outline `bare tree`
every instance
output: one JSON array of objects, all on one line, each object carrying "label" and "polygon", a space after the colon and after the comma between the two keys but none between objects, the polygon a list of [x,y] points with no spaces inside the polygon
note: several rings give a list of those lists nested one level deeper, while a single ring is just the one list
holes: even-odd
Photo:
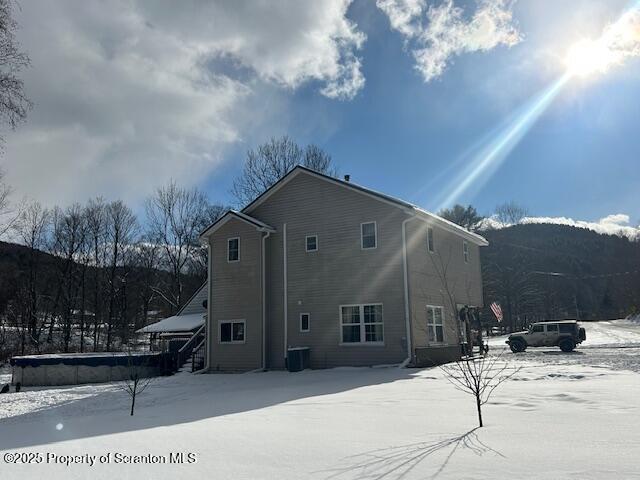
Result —
[{"label": "bare tree", "polygon": [[495,209],[496,218],[503,224],[512,225],[518,224],[529,213],[527,208],[518,204],[514,200],[498,205]]},{"label": "bare tree", "polygon": [[[205,279],[207,275],[207,259],[208,251],[206,247],[199,244],[197,248],[194,250],[191,261],[187,265],[187,272],[192,275],[202,279]],[[202,224],[198,231],[202,232],[210,225],[220,218],[230,208],[219,204],[209,204],[204,216]]]},{"label": "bare tree", "polygon": [[12,206],[10,197],[13,191],[11,187],[5,182],[5,176],[4,171],[0,168],[0,238],[11,229],[15,221],[16,221],[20,214],[19,209],[16,213],[16,209]]},{"label": "bare tree", "polygon": [[77,266],[75,258],[83,241],[84,232],[83,213],[82,207],[78,204],[74,204],[63,210],[57,207],[52,210],[52,228],[51,241],[49,249],[50,253],[64,260],[59,263],[58,274],[58,285],[51,316],[47,340],[50,344],[53,340],[54,327],[57,319],[62,320],[62,328],[64,347],[64,351],[68,352],[71,335],[72,317],[76,302],[77,284],[75,276]]},{"label": "bare tree", "polygon": [[509,363],[503,359],[504,349],[499,355],[465,356],[455,362],[438,367],[443,371],[446,380],[450,382],[454,387],[463,392],[474,396],[476,405],[479,427],[483,427],[482,406],[487,403],[494,390],[504,382],[512,377],[518,372],[519,368],[512,367]]},{"label": "bare tree", "polygon": [[12,229],[17,236],[28,249],[27,283],[26,288],[28,295],[27,307],[28,325],[28,333],[33,342],[39,344],[39,331],[38,326],[39,310],[39,293],[38,284],[40,261],[40,250],[44,250],[50,219],[50,211],[46,209],[38,202],[30,202],[21,212],[15,223],[13,224]]},{"label": "bare tree", "polygon": [[158,188],[146,201],[147,229],[147,235],[148,241],[161,245],[163,265],[169,270],[172,276],[172,284],[169,291],[158,288],[156,292],[168,302],[174,312],[182,305],[184,282],[183,276],[190,265],[194,260],[201,248],[199,244],[199,235],[211,219],[212,212],[217,211],[209,204],[205,195],[200,190],[180,188],[173,180],[166,186]]},{"label": "bare tree", "polygon": [[100,326],[103,321],[103,306],[104,302],[103,295],[104,286],[103,269],[106,263],[106,254],[107,250],[106,235],[107,206],[105,202],[100,196],[89,201],[85,209],[85,216],[87,227],[87,241],[91,250],[91,261],[93,268],[93,273],[92,284],[93,288],[92,295],[92,303],[94,324],[93,327],[93,339],[94,351],[96,351],[100,342]]},{"label": "bare tree", "polygon": [[319,147],[313,144],[311,144],[306,147],[304,151],[302,165],[319,172],[332,176],[337,176],[337,170],[333,164],[331,156]]},{"label": "bare tree", "polygon": [[460,287],[457,285],[459,279],[453,277],[450,273],[450,268],[452,260],[452,249],[450,244],[444,253],[441,248],[436,252],[431,253],[429,256],[439,282],[440,292],[445,307],[445,318],[443,318],[443,329],[448,331],[450,336],[460,343],[463,341],[459,327],[457,311],[456,290]]},{"label": "bare tree", "polygon": [[22,52],[14,34],[19,26],[12,16],[12,8],[15,3],[11,0],[0,0],[0,121],[14,130],[19,122],[25,121],[28,110],[33,106],[24,92],[24,83],[19,77],[20,72],[31,64],[26,53]]},{"label": "bare tree", "polygon": [[138,275],[138,294],[140,303],[139,324],[135,328],[139,328],[147,324],[149,312],[152,303],[158,296],[156,292],[161,289],[159,270],[161,263],[161,248],[158,244],[149,241],[143,237],[137,244],[134,250],[133,261],[133,265],[137,267]]},{"label": "bare tree", "polygon": [[141,394],[147,389],[154,379],[153,375],[148,377],[149,363],[144,356],[136,356],[129,346],[127,353],[127,376],[120,384],[121,389],[127,393],[131,398],[130,416],[134,415],[136,400],[137,396]]},{"label": "bare tree", "polygon": [[239,205],[246,205],[252,201],[269,188],[297,165],[302,165],[322,173],[335,176],[337,173],[330,156],[316,145],[310,145],[303,149],[286,135],[279,138],[272,138],[267,142],[259,146],[254,150],[248,150],[242,173],[234,182],[231,192]]},{"label": "bare tree", "polygon": [[107,331],[106,347],[107,351],[111,351],[113,336],[113,328],[116,324],[119,316],[122,323],[121,310],[117,310],[116,297],[122,293],[122,289],[125,285],[122,277],[117,276],[118,268],[123,266],[127,247],[132,244],[136,235],[138,226],[136,218],[131,209],[119,200],[108,204],[106,208],[106,237],[110,250],[108,255],[109,259],[108,288]]}]

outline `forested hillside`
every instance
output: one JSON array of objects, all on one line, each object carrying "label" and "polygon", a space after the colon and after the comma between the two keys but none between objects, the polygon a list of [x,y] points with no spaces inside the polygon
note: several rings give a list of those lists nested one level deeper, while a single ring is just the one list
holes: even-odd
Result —
[{"label": "forested hillside", "polygon": [[[119,350],[135,329],[175,312],[177,307],[166,300],[162,292],[169,290],[172,284],[171,273],[148,265],[148,251],[137,249],[129,251],[127,262],[120,263],[113,268],[109,266],[95,267],[88,263],[61,257],[13,243],[0,242],[0,361],[12,354],[30,353]],[[183,279],[183,299],[187,300],[204,279],[204,275],[186,274]]]},{"label": "forested hillside", "polygon": [[[482,252],[485,305],[499,300],[505,315],[505,322],[516,328],[535,320],[569,318],[590,319],[619,318],[638,311],[640,307],[640,242],[633,242],[624,237],[600,234],[590,230],[563,225],[545,224],[521,224],[505,228],[481,232],[490,243]],[[486,310],[484,318],[490,318],[490,311]]]}]

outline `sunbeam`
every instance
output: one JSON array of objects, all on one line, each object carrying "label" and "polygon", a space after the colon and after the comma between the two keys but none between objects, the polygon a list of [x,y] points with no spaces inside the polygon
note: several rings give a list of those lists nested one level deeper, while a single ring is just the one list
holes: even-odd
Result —
[{"label": "sunbeam", "polygon": [[496,137],[476,155],[472,161],[447,189],[448,194],[438,207],[438,210],[452,204],[472,186],[478,188],[487,181],[508,155],[535,123],[566,84],[571,77],[571,73],[566,73],[538,95],[522,109],[508,126],[498,133]]},{"label": "sunbeam", "polygon": [[598,39],[584,39],[571,46],[565,59],[566,69],[564,74],[513,115],[505,127],[501,129],[473,156],[467,166],[463,168],[441,192],[440,197],[436,199],[437,210],[448,207],[457,201],[472,188],[477,191],[487,182],[553,101],[570,79],[600,73],[605,73],[614,66],[622,64],[627,58],[640,56],[640,0],[635,0],[615,22],[606,26]]}]

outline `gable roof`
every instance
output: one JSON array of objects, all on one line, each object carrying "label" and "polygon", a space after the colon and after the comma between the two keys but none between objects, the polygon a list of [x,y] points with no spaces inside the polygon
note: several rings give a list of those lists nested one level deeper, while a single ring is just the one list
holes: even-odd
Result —
[{"label": "gable roof", "polygon": [[190,332],[200,327],[205,323],[204,314],[202,313],[193,313],[195,314],[181,315],[177,315],[166,318],[160,321],[146,326],[136,331],[136,333],[155,333],[186,332]]},{"label": "gable roof", "polygon": [[431,222],[452,233],[457,234],[480,246],[484,246],[488,245],[488,241],[480,235],[469,231],[454,223],[408,202],[379,192],[369,188],[326,175],[304,166],[299,165],[295,167],[243,209],[242,213],[246,214],[250,213],[299,174],[307,174],[334,184],[357,192],[366,195],[383,202],[402,209],[407,213],[425,221]]},{"label": "gable roof", "polygon": [[180,308],[176,314],[176,316],[179,316],[192,313],[206,313],[206,308],[202,305],[202,301],[206,299],[208,294],[206,288],[208,284],[208,281],[205,281],[192,295],[186,303]]},{"label": "gable roof", "polygon": [[223,215],[203,231],[200,235],[200,239],[204,239],[216,231],[233,218],[235,218],[245,222],[255,227],[258,231],[275,232],[274,228],[261,221],[242,212],[239,212],[235,210],[229,210]]}]

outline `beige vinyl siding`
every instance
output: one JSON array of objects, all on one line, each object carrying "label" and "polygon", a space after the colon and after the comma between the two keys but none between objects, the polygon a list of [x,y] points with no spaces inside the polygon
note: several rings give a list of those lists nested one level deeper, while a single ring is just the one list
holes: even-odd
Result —
[{"label": "beige vinyl siding", "polygon": [[[455,304],[482,306],[482,285],[479,247],[468,241],[470,260],[465,264],[463,253],[463,238],[441,228],[434,224],[412,219],[407,225],[407,246],[409,291],[413,347],[423,347],[429,345],[426,326],[427,318],[426,305],[444,306],[444,344],[455,344],[459,342],[458,334],[459,324],[456,311],[452,307],[447,291],[452,292]],[[427,246],[427,227],[433,227],[435,252],[429,253]],[[442,271],[446,269],[447,274],[446,289],[438,270]]]},{"label": "beige vinyl siding", "polygon": [[[262,354],[261,246],[261,234],[255,227],[237,219],[232,219],[226,223],[209,238],[213,260],[213,268],[211,274],[211,282],[212,304],[209,308],[213,319],[209,324],[212,328],[210,339],[210,366],[211,370],[234,371],[243,371],[261,368]],[[245,342],[241,344],[227,344],[219,342],[219,322],[231,320],[245,320]],[[227,262],[227,240],[233,237],[240,237],[240,261],[231,263]]]},{"label": "beige vinyl siding", "polygon": [[204,308],[203,303],[207,298],[208,293],[206,281],[194,294],[188,302],[182,309],[178,315],[186,315],[198,313],[206,313],[206,309]]},{"label": "beige vinyl siding", "polygon": [[[302,172],[249,214],[274,227],[278,231],[268,239],[267,270],[267,294],[268,364],[271,369],[284,367],[283,309],[283,225],[287,223],[288,295],[287,344],[292,347],[307,346],[311,348],[311,367],[319,368],[347,365],[368,365],[399,362],[406,358],[406,346],[404,312],[401,223],[407,216],[402,210],[371,197],[331,183]],[[383,303],[384,313],[384,345],[341,345],[339,305]],[[377,249],[361,250],[361,222],[377,222]],[[312,319],[310,333],[299,333],[299,313],[309,313]],[[319,250],[311,254],[305,251],[305,236],[318,234]]]}]

